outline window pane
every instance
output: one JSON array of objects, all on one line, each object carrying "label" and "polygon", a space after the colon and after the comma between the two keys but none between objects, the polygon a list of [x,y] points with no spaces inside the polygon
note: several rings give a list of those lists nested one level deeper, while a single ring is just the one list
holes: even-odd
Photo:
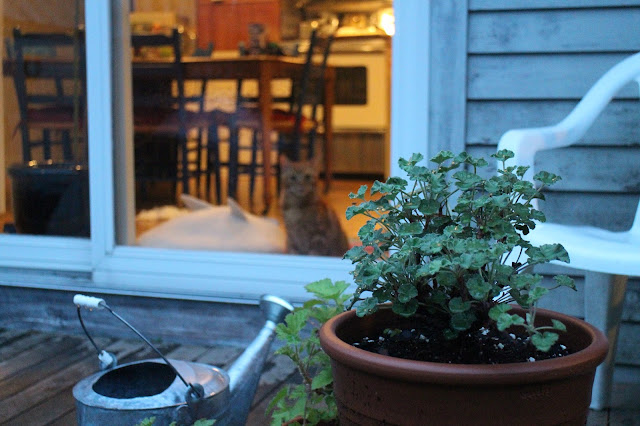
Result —
[{"label": "window pane", "polygon": [[3,233],[81,237],[89,237],[89,208],[86,125],[84,16],[83,1],[50,0],[23,0],[3,3],[4,63],[3,107],[4,115],[4,177],[8,185],[0,185],[0,190],[9,189],[0,199],[7,200],[6,212],[3,216]]},{"label": "window pane", "polygon": [[[365,15],[322,20],[328,11],[310,9],[303,15],[291,3],[276,0],[217,2],[150,1],[136,0],[131,6],[133,145],[137,244],[150,247],[324,255],[341,257],[350,245],[358,244],[357,231],[365,219],[345,220],[345,209],[352,203],[347,194],[388,174],[390,37],[384,28],[393,11],[389,8],[358,12]],[[328,55],[329,67],[335,76],[328,87],[310,71],[303,76],[314,21],[321,22],[319,36],[339,30]],[[324,102],[333,99],[331,132],[324,125]],[[295,123],[298,103],[305,104],[297,130]],[[318,105],[315,117],[312,96],[295,96],[301,92],[316,95]],[[321,49],[312,57],[314,65],[323,62]],[[144,41],[144,35],[166,35],[164,43],[158,38]],[[170,44],[175,29],[179,29],[180,42]],[[267,138],[262,138],[265,126],[272,128]],[[359,31],[368,37],[352,37]],[[333,177],[326,193],[327,177]]]}]

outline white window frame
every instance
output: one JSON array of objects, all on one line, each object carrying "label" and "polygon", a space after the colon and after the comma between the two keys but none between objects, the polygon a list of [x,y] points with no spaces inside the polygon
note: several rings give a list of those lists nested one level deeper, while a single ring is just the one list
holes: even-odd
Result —
[{"label": "white window frame", "polygon": [[[115,148],[113,120],[125,122],[124,128],[130,128],[131,115],[124,111],[114,112],[114,74],[104,71],[111,69],[114,57],[113,40],[118,27],[111,22],[113,1],[124,7],[126,0],[94,0],[86,2],[85,15],[87,58],[87,79],[91,224],[91,239],[7,235],[0,235],[0,266],[8,267],[0,275],[0,284],[15,285],[192,299],[252,302],[266,292],[278,294],[295,301],[307,298],[302,285],[317,279],[325,278],[350,280],[351,265],[349,261],[323,257],[155,249],[116,245],[114,220],[115,216],[114,157]],[[428,8],[422,0],[403,0],[394,4],[398,26],[393,42],[392,98],[392,173],[397,173],[396,159],[411,152],[426,150],[427,96],[416,96],[416,87],[425,88],[428,80],[428,25]],[[12,268],[43,269],[43,274],[26,273],[21,275]],[[60,272],[71,272],[70,278],[60,279],[68,276]],[[418,67],[416,72],[405,72]]]}]

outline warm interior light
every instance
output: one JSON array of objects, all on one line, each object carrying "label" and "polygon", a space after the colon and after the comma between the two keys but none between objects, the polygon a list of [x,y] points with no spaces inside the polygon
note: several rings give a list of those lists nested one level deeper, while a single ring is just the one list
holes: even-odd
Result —
[{"label": "warm interior light", "polygon": [[394,35],[395,31],[395,23],[393,11],[392,9],[387,9],[382,11],[380,15],[379,22],[379,26],[386,34],[390,36]]}]

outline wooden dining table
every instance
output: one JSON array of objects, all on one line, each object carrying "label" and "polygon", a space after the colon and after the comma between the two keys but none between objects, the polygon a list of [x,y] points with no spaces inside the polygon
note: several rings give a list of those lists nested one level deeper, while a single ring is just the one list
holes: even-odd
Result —
[{"label": "wooden dining table", "polygon": [[[271,81],[275,79],[295,79],[301,76],[304,65],[304,60],[300,58],[263,55],[256,55],[231,58],[201,57],[186,57],[181,61],[185,80],[230,80],[249,79],[256,80],[258,84],[258,106],[261,118],[261,127],[264,135],[262,139],[263,161],[263,171],[272,170],[271,157],[272,143],[270,135],[273,129],[272,122],[273,99],[271,89]],[[323,126],[324,130],[323,147],[323,160],[325,191],[330,187],[332,173],[332,145],[333,141],[332,112],[334,100],[335,76],[335,67],[327,66],[325,72],[323,102]],[[171,59],[146,59],[134,60],[132,64],[133,77],[142,77],[169,63]],[[263,182],[263,198],[265,213],[271,204],[272,198],[271,180],[267,178],[269,174],[265,172]],[[237,176],[237,170],[229,170],[229,176]],[[235,193],[234,182],[228,192]],[[237,162],[231,162],[230,167],[237,167]]]},{"label": "wooden dining table", "polygon": [[[231,58],[201,57],[186,57],[182,59],[184,80],[224,80],[255,79],[258,83],[258,107],[260,112],[263,135],[270,135],[273,129],[272,118],[273,97],[271,91],[271,81],[275,79],[297,79],[302,73],[305,62],[302,58],[262,55]],[[332,115],[335,81],[335,68],[329,65],[325,69],[323,105],[323,126],[324,130],[323,147],[323,159],[325,190],[329,189],[332,173],[332,144],[333,140]],[[171,66],[173,58],[133,58],[132,69],[133,78],[162,73],[164,68]],[[272,146],[271,137],[264,136],[262,140],[263,160],[263,167],[265,171],[271,170],[271,155]],[[269,174],[264,172],[263,187],[263,199],[265,211],[270,207],[273,196]],[[47,68],[47,62],[53,62],[59,67],[62,63],[58,60],[49,60],[40,58],[28,64],[27,74]],[[13,75],[14,62],[6,59],[3,64],[3,75]]]}]

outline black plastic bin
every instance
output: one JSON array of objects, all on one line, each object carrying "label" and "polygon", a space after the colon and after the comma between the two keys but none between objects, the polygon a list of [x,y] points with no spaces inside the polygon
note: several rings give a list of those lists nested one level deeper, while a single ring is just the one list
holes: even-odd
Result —
[{"label": "black plastic bin", "polygon": [[12,185],[13,212],[17,232],[23,234],[86,237],[90,236],[88,167],[82,165],[66,163],[43,163],[31,162],[27,164],[12,165],[9,169]]}]

